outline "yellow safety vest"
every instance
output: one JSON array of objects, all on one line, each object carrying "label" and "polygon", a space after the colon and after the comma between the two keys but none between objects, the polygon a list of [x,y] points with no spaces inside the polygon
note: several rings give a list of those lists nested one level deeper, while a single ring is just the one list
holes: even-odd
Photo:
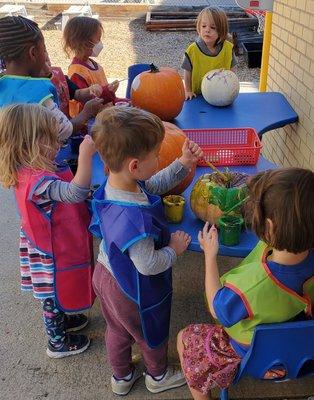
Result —
[{"label": "yellow safety vest", "polygon": [[208,55],[203,53],[195,42],[190,45],[186,51],[186,55],[191,63],[192,69],[191,74],[192,72],[191,81],[192,91],[197,94],[201,94],[201,83],[203,78],[206,73],[212,70],[217,69],[230,69],[232,61],[232,54],[233,44],[225,39],[221,51],[215,56]]}]

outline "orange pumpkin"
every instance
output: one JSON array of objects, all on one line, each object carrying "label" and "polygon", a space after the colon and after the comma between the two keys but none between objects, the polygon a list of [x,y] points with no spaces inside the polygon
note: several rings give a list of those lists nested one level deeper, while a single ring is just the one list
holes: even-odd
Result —
[{"label": "orange pumpkin", "polygon": [[158,68],[151,64],[151,70],[142,72],[134,78],[131,88],[131,97],[132,105],[148,111],[160,117],[162,120],[169,121],[176,117],[182,109],[185,97],[184,92],[184,88],[181,77],[174,69],[166,67]]},{"label": "orange pumpkin", "polygon": [[[175,125],[171,123],[167,122],[163,122],[165,129],[165,136],[163,141],[161,147],[159,155],[159,170],[163,169],[169,165],[177,158],[181,157],[182,153],[182,147],[186,137],[185,133]],[[180,194],[186,189],[193,179],[195,172],[195,165],[181,183],[166,194]]]}]

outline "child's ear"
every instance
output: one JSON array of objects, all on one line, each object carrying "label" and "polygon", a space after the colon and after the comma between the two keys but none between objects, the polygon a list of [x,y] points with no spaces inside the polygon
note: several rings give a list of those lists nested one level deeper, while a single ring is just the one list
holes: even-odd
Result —
[{"label": "child's ear", "polygon": [[266,218],[266,222],[265,226],[266,230],[266,235],[265,235],[269,243],[270,241],[271,243],[273,236],[274,230],[274,226],[272,220],[268,218]]},{"label": "child's ear", "polygon": [[132,173],[132,174],[137,172],[139,167],[139,160],[137,159],[132,159],[129,161],[128,168],[130,173]]},{"label": "child's ear", "polygon": [[31,61],[36,61],[37,57],[36,58],[37,54],[37,50],[36,46],[31,46],[28,50],[28,55]]}]

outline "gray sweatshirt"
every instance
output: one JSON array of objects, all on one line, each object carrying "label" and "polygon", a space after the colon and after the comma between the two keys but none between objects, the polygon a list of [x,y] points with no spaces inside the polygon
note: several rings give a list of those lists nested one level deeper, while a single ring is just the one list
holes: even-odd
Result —
[{"label": "gray sweatshirt", "polygon": [[[176,254],[174,250],[168,246],[155,250],[154,242],[153,238],[149,237],[141,240],[133,244],[128,250],[129,256],[133,262],[137,270],[144,275],[153,275],[158,274],[170,268],[176,259]],[[159,195],[167,192],[183,180],[189,171],[181,164],[179,160],[176,160],[166,168],[160,171],[145,182],[145,188],[150,193]],[[105,189],[105,198],[107,199],[142,204],[149,204],[147,196],[144,192],[138,193],[125,191],[113,188],[107,181]],[[98,257],[98,261],[102,264],[112,273],[111,267],[106,253],[103,248],[103,242],[100,243],[100,251]]]}]

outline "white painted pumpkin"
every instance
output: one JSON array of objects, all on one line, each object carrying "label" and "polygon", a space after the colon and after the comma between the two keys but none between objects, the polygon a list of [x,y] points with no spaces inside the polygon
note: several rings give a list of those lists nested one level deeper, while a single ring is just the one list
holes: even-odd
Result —
[{"label": "white painted pumpkin", "polygon": [[231,104],[235,99],[238,95],[239,91],[239,81],[235,73],[230,70],[218,69],[209,72],[205,75],[202,81],[201,88],[202,94],[205,100],[210,104],[216,106],[226,106]]}]

